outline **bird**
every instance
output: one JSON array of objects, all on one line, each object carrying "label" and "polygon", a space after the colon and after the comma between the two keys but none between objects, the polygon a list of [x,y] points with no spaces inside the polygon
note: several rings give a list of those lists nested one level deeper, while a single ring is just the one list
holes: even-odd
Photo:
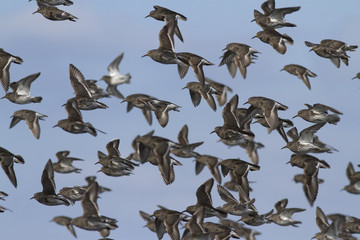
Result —
[{"label": "bird", "polygon": [[315,44],[308,41],[305,41],[305,45],[312,48],[311,49],[310,51],[314,51],[317,55],[321,57],[330,59],[333,64],[338,68],[340,67],[340,60],[346,65],[348,65],[349,57],[346,53],[344,47],[340,48],[335,48],[330,45],[326,44],[328,43],[322,44]]},{"label": "bird", "polygon": [[13,92],[9,92],[3,97],[1,98],[5,98],[14,103],[18,104],[39,103],[42,101],[42,97],[38,96],[39,97],[34,97],[30,95],[30,88],[33,81],[37,79],[40,75],[40,71],[39,73],[32,74],[24,78],[23,78],[17,82],[13,82],[10,84],[10,88],[12,88]]},{"label": "bird", "polygon": [[288,142],[286,146],[282,147],[282,149],[287,148],[294,152],[295,153],[303,154],[310,153],[317,153],[326,152],[330,153],[335,149],[321,142],[319,144],[319,141],[314,135],[317,131],[325,125],[325,123],[317,123],[307,128],[306,128],[300,132],[300,135],[297,135],[297,131],[295,127],[289,130],[287,135],[289,136],[289,132],[293,141],[289,142]]},{"label": "bird", "polygon": [[64,188],[60,189],[59,194],[69,200],[72,205],[75,204],[76,201],[80,201],[83,197],[87,189],[87,187],[83,186],[84,187],[79,186],[76,186],[72,187],[62,187]]},{"label": "bird", "polygon": [[357,79],[355,78],[360,79],[360,72],[356,74],[355,77],[352,78],[352,80]]},{"label": "bird", "polygon": [[308,77],[316,77],[317,75],[306,68],[302,66],[295,64],[287,64],[289,65],[285,65],[281,71],[285,70],[286,71],[291,74],[296,76],[303,81],[303,82],[307,87],[310,91],[311,89],[311,87],[310,82]]},{"label": "bird", "polygon": [[69,64],[69,71],[70,81],[75,93],[75,100],[76,100],[78,104],[78,108],[81,110],[93,110],[98,108],[105,109],[109,107],[103,103],[100,102],[93,98],[89,88],[82,73],[73,64]]},{"label": "bird", "polygon": [[169,111],[173,110],[174,111],[179,112],[181,107],[175,104],[168,101],[156,99],[154,99],[147,102],[147,103],[151,110],[155,112],[155,115],[159,123],[162,127],[166,127],[168,123],[169,119]]},{"label": "bird", "polygon": [[284,20],[285,15],[290,14],[300,9],[300,7],[298,7],[275,8],[275,1],[273,0],[266,0],[261,6],[261,7],[264,12],[264,14],[263,14],[256,10],[254,10],[254,20],[251,21],[256,21],[257,24],[264,29],[271,29],[285,27],[296,27],[296,25],[288,22]]},{"label": "bird", "polygon": [[288,107],[274,100],[264,97],[250,97],[246,103],[244,104],[251,104],[251,106],[248,110],[247,115],[253,116],[261,110],[266,121],[271,131],[277,128],[279,124],[278,110],[286,110],[289,108]]},{"label": "bird", "polygon": [[316,175],[313,175],[314,177],[309,178],[311,175],[301,174],[296,174],[294,177],[294,181],[297,183],[302,183],[304,193],[306,198],[310,205],[311,206],[313,206],[317,196],[317,192],[318,186],[316,185],[323,183],[324,181],[323,179],[319,179]]},{"label": "bird", "polygon": [[221,175],[219,170],[219,166],[221,162],[221,160],[220,158],[209,155],[203,154],[205,155],[200,154],[196,154],[195,159],[196,164],[195,165],[195,174],[197,175],[203,170],[204,166],[207,166],[210,172],[216,181],[220,184],[221,184]]},{"label": "bird", "polygon": [[[203,65],[208,66],[214,65],[214,64],[202,57],[192,53],[188,52],[178,52],[177,55],[178,59],[186,65],[189,66],[191,66],[197,78],[202,85],[204,85],[205,81],[205,77],[203,69]],[[185,76],[187,71],[186,70],[185,74],[180,74],[180,78],[186,77]]]},{"label": "bird", "polygon": [[0,70],[1,68],[0,75],[0,79],[2,86],[6,93],[8,91],[10,82],[10,75],[9,71],[10,69],[11,63],[20,64],[24,63],[23,62],[22,58],[13,55],[7,52],[2,48],[0,48]]},{"label": "bird", "polygon": [[240,202],[224,187],[218,184],[217,188],[219,195],[220,196],[222,200],[226,202],[221,208],[228,213],[232,215],[239,216],[245,215],[252,214],[256,213],[257,211],[253,204],[256,200],[254,198],[248,201],[244,202],[242,198],[240,198],[242,202]]},{"label": "bird", "polygon": [[188,82],[184,88],[183,89],[188,88],[192,103],[196,107],[200,104],[202,97],[215,112],[217,108],[214,98],[212,94],[219,95],[223,93],[210,86],[210,84],[202,84],[198,82]]},{"label": "bird", "polygon": [[40,139],[40,129],[39,120],[45,120],[44,118],[48,116],[31,110],[18,110],[17,112],[16,110],[12,116],[12,118],[9,129],[13,127],[22,120],[26,120],[25,121],[28,127],[36,139]]},{"label": "bird", "polygon": [[[316,123],[328,123],[336,125],[340,120],[339,114],[340,115],[344,114],[332,107],[323,104],[317,103],[312,105],[308,104],[304,104],[307,108],[308,109],[303,109],[297,112],[299,113],[292,118],[299,117],[309,122]],[[329,111],[334,113],[330,115]]]},{"label": "bird", "polygon": [[360,194],[360,175],[359,177],[360,172],[355,172],[353,165],[350,161],[346,169],[346,175],[349,181],[349,184],[344,187],[344,191],[345,189],[348,193],[355,194]]},{"label": "bird", "polygon": [[188,206],[184,212],[187,212],[193,215],[199,208],[203,207],[204,209],[204,216],[205,218],[215,216],[221,219],[225,218],[228,214],[226,212],[220,209],[216,208],[213,207],[211,193],[212,188],[214,183],[214,179],[210,178],[201,185],[198,188],[196,192],[197,202],[195,205],[192,205]]},{"label": "bird", "polygon": [[222,173],[224,177],[231,171],[234,176],[236,180],[236,182],[239,186],[244,192],[246,196],[249,196],[249,182],[247,177],[249,171],[258,171],[260,168],[260,166],[255,164],[249,163],[240,159],[224,159],[220,164]]},{"label": "bird", "polygon": [[105,89],[103,89],[97,85],[97,80],[90,79],[86,79],[88,80],[85,80],[87,85],[88,85],[90,93],[91,93],[92,97],[96,100],[100,99],[101,98],[109,98],[110,96],[111,95],[103,90]]},{"label": "bird", "polygon": [[294,41],[291,37],[286,34],[282,34],[278,32],[274,29],[265,29],[265,30],[257,32],[257,34],[251,39],[256,38],[258,38],[263,42],[271,45],[278,53],[282,54],[282,55],[286,53],[287,49],[286,44],[287,43],[291,45],[295,42]]},{"label": "bird", "polygon": [[7,149],[0,147],[0,164],[5,173],[15,188],[17,188],[17,180],[14,169],[14,163],[22,164],[26,163],[21,155],[16,155],[7,150]]},{"label": "bird", "polygon": [[73,173],[71,172],[80,173],[81,171],[81,169],[77,168],[72,165],[73,161],[85,161],[82,159],[73,157],[69,157],[70,151],[64,150],[66,151],[58,151],[56,154],[56,156],[58,160],[57,162],[53,163],[53,168],[55,172],[62,173]]},{"label": "bird", "polygon": [[221,224],[217,223],[209,222],[204,222],[203,225],[204,229],[208,232],[213,234],[216,238],[217,239],[227,239],[234,238],[239,239],[242,237],[239,235],[234,231],[230,228]]},{"label": "bird", "polygon": [[66,227],[75,238],[77,238],[77,236],[74,228],[73,225],[70,224],[72,219],[70,217],[64,216],[58,216],[54,217],[51,221],[52,221],[60,225],[62,225]]},{"label": "bird", "polygon": [[319,228],[321,232],[315,234],[313,238],[315,238],[319,240],[335,239],[339,239],[339,223],[340,225],[339,219],[337,219],[330,224],[329,223],[326,217],[326,216],[320,207],[316,207],[316,223]]},{"label": "bird", "polygon": [[180,222],[181,221],[188,216],[184,214],[184,213],[173,210],[167,209],[158,209],[153,212],[152,216],[156,217],[155,218],[155,224],[156,232],[158,239],[162,239],[163,235],[166,233],[168,233],[171,239],[181,240],[180,239],[180,234],[178,226]]},{"label": "bird", "polygon": [[180,19],[184,21],[187,21],[187,18],[183,15],[181,14],[161,6],[155,5],[154,8],[145,18],[150,17],[160,21],[164,21],[167,23],[171,21],[174,21],[175,26],[174,31],[177,36],[182,42],[184,41],[182,35],[178,26],[177,19]]},{"label": "bird", "polygon": [[71,21],[76,22],[77,17],[56,7],[52,6],[42,5],[32,14],[38,13],[42,14],[44,17],[50,20],[55,21],[60,21],[67,20]]},{"label": "bird", "polygon": [[169,20],[160,31],[158,36],[159,40],[159,47],[156,49],[149,50],[146,54],[141,57],[149,56],[153,60],[160,63],[165,64],[177,64],[178,69],[178,73],[180,78],[184,78],[189,68],[189,64],[180,59],[179,58],[179,54],[175,52],[174,45],[174,37],[173,39],[175,28],[175,20]]},{"label": "bird", "polygon": [[70,204],[66,199],[56,194],[56,187],[54,177],[54,172],[53,168],[52,161],[49,159],[46,164],[43,171],[41,179],[41,183],[43,188],[42,192],[38,192],[34,194],[34,196],[30,199],[36,199],[39,203],[50,206],[63,205],[69,206]]},{"label": "bird", "polygon": [[97,202],[99,186],[97,182],[93,182],[88,188],[85,193],[81,201],[81,203],[83,210],[83,215],[72,219],[70,223],[75,226],[82,229],[92,231],[98,231],[102,237],[106,237],[110,234],[110,230],[118,228],[117,223],[116,225],[117,220],[106,216],[100,215],[98,206]]},{"label": "bird", "polygon": [[94,128],[92,124],[88,122],[84,122],[82,119],[82,115],[80,111],[79,112],[78,104],[76,100],[72,98],[73,99],[69,99],[65,105],[65,108],[68,114],[68,118],[66,119],[59,120],[57,124],[52,127],[59,127],[63,129],[64,131],[75,134],[88,133],[92,135],[93,136],[97,136],[97,131],[104,133],[104,132]]},{"label": "bird", "polygon": [[127,112],[131,111],[133,108],[134,107],[140,108],[141,109],[144,116],[149,125],[152,125],[152,113],[150,107],[147,103],[151,100],[157,99],[153,97],[145,94],[132,94],[125,97],[125,99],[121,102],[127,102]]},{"label": "bird", "polygon": [[292,219],[292,215],[295,213],[305,211],[305,209],[301,208],[286,208],[286,207],[288,203],[288,199],[286,198],[281,200],[280,200],[276,203],[274,207],[276,211],[276,213],[271,214],[269,217],[270,220],[275,223],[281,226],[288,226],[290,225],[294,227],[298,227],[297,224],[301,224],[303,222]]},{"label": "bird", "polygon": [[230,43],[225,46],[227,47],[222,50],[228,50],[222,55],[222,59],[219,65],[220,66],[226,64],[229,72],[233,79],[236,75],[236,71],[237,73],[236,66],[238,69],[245,80],[247,73],[247,68],[252,62],[253,64],[253,60],[257,58],[257,53],[261,53],[256,50],[248,45],[241,43]]},{"label": "bird", "polygon": [[155,217],[145,212],[140,210],[139,213],[142,218],[146,221],[146,225],[143,227],[147,227],[150,230],[154,232],[156,232],[155,219]]},{"label": "bird", "polygon": [[303,190],[308,201],[312,207],[318,195],[319,183],[320,181],[318,177],[319,168],[330,168],[330,166],[325,160],[321,160],[311,155],[307,154],[292,154],[289,162],[292,166],[296,166],[300,168],[304,169],[303,178],[304,176],[303,183]]},{"label": "bird", "polygon": [[209,78],[205,77],[205,82],[211,86],[209,87],[211,87],[217,90],[217,91],[222,94],[215,94],[217,101],[219,106],[223,106],[227,101],[227,93],[232,93],[233,91],[230,87],[222,83],[217,82]]},{"label": "bird", "polygon": [[242,138],[244,138],[248,140],[253,140],[253,139],[255,135],[248,129],[240,128],[239,120],[236,115],[236,111],[238,104],[238,96],[236,93],[229,101],[225,106],[223,109],[222,114],[223,119],[224,123],[223,126],[218,126],[210,133],[216,133],[221,139],[230,140],[238,140]]},{"label": "bird", "polygon": [[[38,6],[54,6],[61,5],[68,6],[73,5],[73,2],[69,0],[36,0]],[[33,0],[29,0],[29,2],[31,1]]]},{"label": "bird", "polygon": [[[284,139],[286,143],[289,142],[285,131],[284,128],[286,128],[293,127],[294,125],[292,121],[288,119],[283,119],[279,117],[278,125],[277,125],[276,129],[281,137]],[[254,123],[259,123],[263,126],[267,128],[268,132],[269,133],[273,132],[272,131],[265,118],[264,117],[259,115],[260,116],[255,116],[256,120]]]},{"label": "bird", "polygon": [[171,149],[171,153],[179,157],[183,158],[187,158],[196,157],[197,155],[196,151],[195,153],[194,150],[195,148],[203,144],[204,143],[203,141],[199,142],[192,143],[190,144],[188,140],[188,134],[189,130],[187,124],[185,124],[181,129],[178,134],[178,141],[179,145],[178,148],[175,148]]},{"label": "bird", "polygon": [[106,89],[107,92],[111,95],[124,100],[124,96],[118,91],[117,87],[118,85],[127,83],[128,84],[130,83],[131,75],[128,73],[124,75],[122,75],[119,71],[119,65],[123,59],[124,53],[121,53],[120,55],[113,60],[110,64],[107,69],[108,69],[109,75],[107,76],[103,76],[101,79],[105,81],[108,85]]}]

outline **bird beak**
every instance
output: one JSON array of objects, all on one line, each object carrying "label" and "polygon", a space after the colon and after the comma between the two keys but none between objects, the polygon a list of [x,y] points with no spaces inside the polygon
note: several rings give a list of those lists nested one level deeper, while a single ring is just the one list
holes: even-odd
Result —
[{"label": "bird beak", "polygon": [[288,145],[285,146],[280,149],[288,148]]},{"label": "bird beak", "polygon": [[150,17],[150,13],[149,15],[145,16],[145,18]]},{"label": "bird beak", "polygon": [[244,105],[250,103],[248,101],[243,104]]},{"label": "bird beak", "polygon": [[38,10],[32,13],[33,14],[40,12],[39,11]]},{"label": "bird beak", "polygon": [[257,37],[258,36],[254,36],[250,39],[253,39]]},{"label": "bird beak", "polygon": [[186,86],[181,89],[183,90],[187,88],[187,87]]},{"label": "bird beak", "polygon": [[215,130],[211,132],[209,133],[211,134],[217,132]]},{"label": "bird beak", "polygon": [[292,163],[290,162],[292,161],[288,161],[288,162],[285,163],[287,164]]},{"label": "bird beak", "polygon": [[56,125],[53,126],[53,128],[58,127],[57,123]]},{"label": "bird beak", "polygon": [[293,119],[299,116],[297,115],[296,115],[293,117],[291,118]]},{"label": "bird beak", "polygon": [[254,19],[252,20],[250,21],[253,22],[256,20]]},{"label": "bird beak", "polygon": [[148,56],[149,56],[148,53],[144,55],[143,54],[142,58]]},{"label": "bird beak", "polygon": [[35,198],[36,197],[31,197],[30,200]]}]

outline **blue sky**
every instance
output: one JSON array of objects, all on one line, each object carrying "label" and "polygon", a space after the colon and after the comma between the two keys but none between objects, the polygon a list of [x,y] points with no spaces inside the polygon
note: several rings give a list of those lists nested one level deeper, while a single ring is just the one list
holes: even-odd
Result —
[{"label": "blue sky", "polygon": [[[189,125],[189,142],[206,141],[196,150],[202,154],[214,155],[222,159],[237,158],[250,161],[243,149],[228,147],[218,141],[218,136],[209,133],[217,126],[222,124],[221,107],[214,113],[204,101],[196,108],[192,105],[188,90],[181,90],[188,81],[197,81],[192,69],[183,80],[179,79],[175,66],[156,63],[149,58],[141,58],[147,51],[158,47],[158,34],[164,23],[145,17],[156,4],[181,13],[189,19],[185,22],[178,21],[185,43],[176,40],[176,52],[187,51],[202,56],[216,65],[204,67],[205,76],[228,85],[239,95],[239,106],[253,96],[264,96],[278,101],[288,106],[288,110],[278,114],[283,118],[292,118],[305,104],[324,103],[344,112],[337,126],[327,125],[318,132],[319,139],[340,150],[332,154],[317,154],[318,158],[326,160],[332,169],[321,169],[319,177],[326,181],[320,185],[317,199],[312,209],[308,204],[301,188],[290,179],[302,170],[285,164],[293,153],[286,149],[280,150],[286,144],[277,133],[268,134],[262,126],[252,125],[256,138],[266,146],[259,151],[261,171],[249,173],[249,180],[253,181],[251,197],[256,197],[255,205],[260,212],[268,212],[279,199],[289,198],[289,207],[307,208],[305,212],[295,214],[294,218],[303,222],[298,228],[286,227],[270,224],[255,228],[263,234],[257,239],[309,239],[319,230],[315,223],[315,208],[319,205],[326,214],[338,212],[360,217],[354,209],[358,204],[358,196],[340,190],[348,183],[345,174],[346,165],[351,161],[357,170],[358,159],[356,147],[359,140],[359,79],[351,80],[360,70],[359,50],[349,53],[350,59],[348,68],[343,63],[338,70],[328,59],[321,58],[304,45],[305,40],[316,43],[326,38],[341,40],[351,44],[360,44],[358,10],[359,2],[355,0],[343,2],[339,1],[276,1],[277,7],[302,6],[299,11],[287,16],[288,21],[297,24],[297,28],[283,28],[278,31],[289,34],[294,40],[294,45],[289,46],[285,55],[281,55],[258,39],[251,39],[261,28],[252,21],[254,8],[260,10],[261,1],[240,1],[191,0],[154,1],[142,0],[75,1],[73,6],[60,8],[78,17],[78,22],[54,22],[32,13],[37,9],[36,2],[9,1],[1,8],[2,24],[1,47],[6,51],[25,60],[21,65],[13,64],[10,69],[11,81],[16,81],[32,73],[41,72],[40,77],[32,84],[31,93],[35,96],[43,96],[41,104],[17,105],[4,99],[0,101],[2,112],[0,119],[0,146],[23,156],[26,165],[14,165],[18,181],[18,189],[14,188],[4,173],[0,173],[0,190],[9,193],[9,198],[0,204],[12,210],[0,215],[3,239],[72,239],[70,233],[63,227],[49,221],[55,216],[62,215],[73,217],[83,215],[80,202],[71,207],[61,206],[49,207],[29,198],[42,189],[40,181],[43,169],[48,159],[56,160],[55,153],[61,150],[70,150],[72,155],[86,160],[74,164],[83,170],[81,174],[55,175],[57,189],[85,184],[85,176],[96,175],[100,184],[112,188],[112,192],[103,194],[98,201],[101,214],[119,219],[119,228],[111,233],[110,237],[116,239],[156,239],[156,234],[143,227],[145,223],[138,214],[139,209],[152,214],[158,204],[180,211],[196,201],[195,192],[198,186],[212,176],[206,168],[199,176],[195,176],[195,163],[190,159],[178,159],[184,165],[175,168],[176,180],[171,186],[165,186],[157,168],[147,163],[135,169],[133,176],[114,178],[96,172],[101,168],[94,164],[97,160],[97,151],[105,151],[105,144],[115,138],[120,138],[120,151],[124,157],[133,151],[130,143],[136,135],[146,133],[154,129],[156,135],[176,140],[178,132],[184,124]],[[138,108],[126,114],[126,105],[114,98],[102,100],[110,109],[83,112],[84,119],[107,133],[96,136],[70,134],[52,126],[67,116],[65,109],[60,106],[73,95],[68,73],[69,63],[73,64],[82,72],[86,79],[98,79],[107,74],[107,65],[122,52],[126,53],[119,69],[124,74],[128,72],[132,75],[131,84],[118,87],[125,96],[134,93],[144,93],[182,106],[180,112],[171,112],[168,126],[164,129],[155,121],[149,127]],[[217,68],[223,48],[230,42],[246,43],[261,52],[255,64],[248,67],[247,80],[242,79],[239,73],[232,80],[225,66]],[[45,121],[41,121],[41,135],[39,140],[34,138],[23,121],[12,129],[8,128],[13,112],[21,109],[29,109],[48,115]],[[310,79],[312,90],[308,90],[299,78],[279,70],[291,63],[303,65],[319,76]],[[100,234],[76,228],[78,239],[98,239]],[[293,120],[299,131],[311,124],[297,118]],[[223,204],[214,186],[212,194],[215,207]],[[105,82],[99,82],[99,86],[106,87]],[[0,88],[0,95],[5,93]]]}]

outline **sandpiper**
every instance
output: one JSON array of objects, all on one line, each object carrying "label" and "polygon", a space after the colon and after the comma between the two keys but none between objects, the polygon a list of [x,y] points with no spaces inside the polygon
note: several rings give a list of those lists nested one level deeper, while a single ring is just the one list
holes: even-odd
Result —
[{"label": "sandpiper", "polygon": [[[73,2],[69,0],[36,0],[38,6],[54,6],[61,5],[68,6],[73,5]],[[31,1],[33,0],[28,0]]]},{"label": "sandpiper", "polygon": [[188,82],[184,88],[183,89],[187,88],[189,91],[192,103],[196,108],[200,103],[202,98],[207,101],[208,104],[215,112],[217,108],[215,101],[212,95],[213,94],[219,95],[223,93],[220,92],[209,85],[211,84],[202,84],[198,82]]},{"label": "sandpiper", "polygon": [[228,86],[222,83],[220,83],[206,77],[205,78],[205,82],[207,82],[210,86],[211,87],[217,90],[217,91],[222,94],[216,94],[217,101],[219,105],[219,106],[223,106],[227,101],[227,93],[232,93],[233,90]]},{"label": "sandpiper", "polygon": [[34,136],[35,138],[39,139],[40,137],[40,130],[39,119],[42,120],[46,120],[43,118],[47,117],[47,116],[37,112],[35,112],[31,110],[18,110],[12,115],[12,119],[10,124],[10,128],[14,127],[16,124],[22,120],[26,120],[25,121],[28,127]]},{"label": "sandpiper", "polygon": [[8,91],[10,82],[10,75],[9,70],[12,62],[13,62],[17,64],[21,64],[23,61],[20,57],[12,55],[1,48],[0,49],[0,70],[1,68],[0,75],[0,80],[3,87],[6,93]]},{"label": "sandpiper", "polygon": [[180,19],[184,21],[187,21],[187,18],[183,15],[181,14],[161,6],[156,5],[152,7],[156,10],[152,10],[146,17],[151,17],[155,19],[160,21],[164,21],[167,23],[171,21],[174,21],[175,27],[174,31],[178,38],[183,42],[183,38],[179,28],[178,29],[177,19]]},{"label": "sandpiper", "polygon": [[69,13],[57,8],[57,7],[42,5],[43,6],[39,6],[39,8],[32,14],[39,13],[41,14],[46,18],[53,21],[60,21],[67,20],[71,21],[76,22],[76,18],[77,20],[78,18]]},{"label": "sandpiper", "polygon": [[258,38],[263,42],[271,45],[277,52],[281,54],[285,54],[287,50],[286,44],[285,43],[292,45],[294,41],[291,37],[286,34],[281,34],[275,30],[273,29],[267,29],[256,33],[258,34],[256,34],[253,38]]},{"label": "sandpiper", "polygon": [[40,74],[40,72],[38,73],[32,74],[22,79],[17,82],[12,82],[10,85],[11,89],[12,87],[13,92],[8,93],[2,98],[6,98],[10,101],[17,104],[39,103],[42,101],[42,97],[34,97],[30,95],[30,89],[32,82],[38,78]]},{"label": "sandpiper", "polygon": [[[307,106],[307,109],[303,109],[297,112],[299,113],[292,118],[299,117],[309,122],[316,123],[326,123],[335,124],[335,125],[340,121],[340,117],[337,115],[342,115],[343,113],[329,106],[323,104],[317,103],[313,105],[307,104],[304,105]],[[330,111],[334,113],[335,114],[329,114],[328,112]]]},{"label": "sandpiper", "polygon": [[281,226],[288,226],[290,225],[294,227],[298,227],[297,224],[301,224],[302,222],[301,221],[293,220],[292,217],[293,214],[299,212],[305,211],[305,209],[301,208],[286,208],[286,207],[288,203],[288,199],[286,198],[277,202],[274,207],[276,211],[276,213],[270,215],[269,218],[271,221]]},{"label": "sandpiper", "polygon": [[130,83],[131,75],[128,73],[124,75],[120,74],[119,69],[119,65],[123,59],[124,53],[122,53],[112,61],[108,67],[109,76],[103,76],[101,79],[105,81],[108,85],[106,89],[106,91],[111,95],[124,100],[124,96],[118,91],[117,86],[121,84],[128,83],[126,84]]},{"label": "sandpiper", "polygon": [[188,140],[188,126],[185,124],[181,129],[178,134],[178,142],[180,146],[177,148],[175,148],[171,149],[171,153],[179,157],[186,158],[194,157],[198,155],[197,154],[194,150],[195,148],[203,144],[204,143],[203,141],[190,144]]},{"label": "sandpiper", "polygon": [[46,164],[43,171],[41,179],[42,186],[43,188],[42,192],[35,193],[33,197],[30,199],[36,199],[39,203],[50,206],[63,205],[69,206],[70,204],[66,199],[56,194],[56,187],[54,177],[54,172],[53,168],[52,161],[49,159]]},{"label": "sandpiper", "polygon": [[311,87],[310,82],[308,77],[316,77],[317,75],[306,68],[302,66],[295,64],[287,64],[289,65],[285,65],[281,71],[285,70],[286,71],[291,74],[296,76],[303,81],[303,82],[307,87],[310,91],[311,89]]},{"label": "sandpiper", "polygon": [[64,216],[58,216],[54,217],[51,221],[52,221],[58,224],[66,227],[75,238],[77,238],[77,236],[75,230],[71,224],[72,223],[70,223],[72,219],[70,217]]},{"label": "sandpiper", "polygon": [[0,147],[0,164],[4,171],[7,176],[15,188],[17,187],[17,181],[14,169],[14,163],[24,164],[25,162],[22,156],[18,155],[16,155],[7,150],[7,149]]},{"label": "sandpiper", "polygon": [[56,153],[56,156],[58,160],[56,163],[53,163],[53,168],[55,172],[62,173],[73,173],[71,172],[80,173],[81,171],[81,169],[77,168],[72,165],[73,161],[85,161],[82,159],[73,157],[69,157],[69,155],[70,151],[64,150],[66,151],[60,151]]},{"label": "sandpiper", "polygon": [[93,98],[89,88],[82,73],[74,65],[70,64],[69,67],[69,71],[70,81],[73,88],[75,92],[76,97],[75,98],[78,104],[79,109],[82,110],[91,110],[99,108],[105,109],[109,107]]}]

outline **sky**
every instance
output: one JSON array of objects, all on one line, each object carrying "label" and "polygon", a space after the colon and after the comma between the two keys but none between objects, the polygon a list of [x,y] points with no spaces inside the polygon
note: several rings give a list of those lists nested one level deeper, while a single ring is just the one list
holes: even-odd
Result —
[{"label": "sky", "polygon": [[[31,14],[37,9],[36,1],[9,1],[0,9],[2,30],[1,47],[6,51],[25,60],[21,65],[12,64],[10,70],[11,81],[16,81],[33,73],[41,72],[40,77],[31,86],[32,96],[43,96],[43,101],[37,104],[17,105],[4,99],[0,100],[0,146],[24,157],[25,165],[14,165],[19,187],[14,188],[4,173],[0,170],[0,190],[10,194],[1,204],[13,211],[0,214],[1,236],[5,239],[72,239],[73,237],[65,228],[49,221],[60,214],[75,218],[83,214],[80,202],[72,206],[45,206],[30,198],[42,189],[40,181],[43,169],[49,158],[56,162],[55,152],[69,149],[71,156],[86,160],[73,165],[82,169],[81,173],[62,174],[54,173],[58,192],[63,187],[86,184],[85,176],[96,175],[99,184],[111,188],[111,192],[102,194],[98,202],[100,214],[118,219],[119,228],[111,232],[109,237],[115,239],[157,239],[156,234],[143,227],[145,223],[138,214],[139,210],[151,213],[160,205],[179,211],[196,202],[195,190],[212,175],[206,168],[196,177],[194,160],[177,158],[183,165],[175,168],[176,181],[167,187],[163,181],[157,168],[147,163],[135,169],[133,175],[122,177],[110,177],[97,172],[101,166],[93,164],[97,161],[97,151],[105,152],[105,144],[116,138],[120,139],[120,152],[124,157],[133,151],[131,144],[134,137],[155,130],[155,134],[176,141],[178,133],[185,123],[189,126],[189,142],[205,141],[203,145],[195,149],[201,154],[213,155],[222,159],[235,158],[250,161],[244,150],[237,147],[230,148],[219,142],[217,136],[210,133],[215,127],[224,124],[221,116],[222,106],[215,113],[203,100],[197,108],[192,105],[188,90],[181,90],[190,81],[197,81],[191,68],[183,80],[178,77],[176,66],[157,63],[147,57],[141,58],[147,51],[158,47],[158,34],[164,23],[151,18],[145,18],[156,4],[181,13],[189,19],[185,22],[179,20],[179,27],[184,38],[184,44],[175,37],[175,51],[180,52],[191,52],[201,56],[216,65],[204,67],[205,76],[230,86],[239,97],[239,108],[252,96],[268,97],[288,106],[287,110],[279,113],[280,117],[291,119],[306,104],[322,103],[333,107],[344,113],[338,125],[326,125],[316,133],[322,140],[340,151],[330,154],[324,153],[315,156],[327,161],[332,168],[320,170],[319,178],[326,180],[319,187],[319,192],[314,207],[310,207],[300,186],[292,181],[294,174],[303,173],[301,169],[286,164],[292,153],[289,149],[280,149],[286,144],[276,132],[269,134],[262,126],[252,125],[256,140],[264,144],[265,148],[259,150],[261,171],[249,173],[248,178],[254,191],[249,194],[256,199],[255,205],[261,214],[270,211],[276,202],[284,198],[289,200],[288,207],[306,208],[305,212],[295,214],[294,219],[302,221],[298,228],[269,224],[253,228],[262,233],[257,239],[309,239],[319,231],[315,222],[316,205],[321,207],[325,214],[342,213],[360,217],[360,213],[357,209],[359,196],[353,195],[341,190],[348,182],[345,173],[347,164],[352,161],[357,171],[359,161],[356,148],[359,142],[360,92],[360,80],[351,80],[360,70],[359,50],[350,53],[349,67],[342,64],[338,70],[328,59],[321,58],[304,45],[304,41],[317,43],[326,38],[341,40],[349,44],[360,45],[358,9],[360,4],[357,0],[341,1],[312,0],[276,1],[277,7],[302,6],[299,11],[287,16],[288,21],[297,24],[296,28],[281,28],[279,32],[286,33],[294,39],[294,45],[289,45],[285,55],[280,55],[270,46],[257,39],[250,39],[261,29],[253,20],[253,9],[260,10],[261,1],[244,1],[188,0],[156,1],[140,0],[74,1],[74,5],[60,8],[78,17],[78,22],[63,21],[57,22],[48,20],[39,14]],[[180,112],[170,112],[169,124],[163,129],[154,118],[152,126],[148,125],[138,108],[126,114],[126,104],[115,98],[101,99],[110,108],[83,112],[84,121],[89,121],[97,128],[107,133],[94,137],[88,134],[70,134],[59,128],[52,128],[59,120],[67,117],[66,111],[61,105],[74,96],[68,73],[69,64],[76,66],[86,78],[99,80],[106,74],[109,63],[123,51],[125,56],[120,66],[120,73],[131,73],[131,84],[119,86],[119,91],[125,96],[136,93],[143,93],[181,105]],[[232,79],[225,66],[218,67],[225,45],[232,42],[245,43],[261,52],[255,63],[249,66],[246,81],[238,74]],[[10,130],[10,115],[21,109],[33,110],[49,116],[40,123],[41,135],[39,140],[35,139],[23,121]],[[286,65],[292,63],[304,66],[317,74],[317,78],[311,78],[311,92],[297,77],[280,70]],[[97,239],[101,237],[98,233],[75,228],[79,239]],[[296,117],[293,121],[299,132],[312,124]],[[219,198],[215,184],[212,193],[214,207],[225,203]],[[106,83],[99,81],[98,85],[106,89]],[[6,94],[1,88],[0,96]],[[218,221],[214,217],[208,221]],[[171,239],[166,234],[163,239]]]}]

